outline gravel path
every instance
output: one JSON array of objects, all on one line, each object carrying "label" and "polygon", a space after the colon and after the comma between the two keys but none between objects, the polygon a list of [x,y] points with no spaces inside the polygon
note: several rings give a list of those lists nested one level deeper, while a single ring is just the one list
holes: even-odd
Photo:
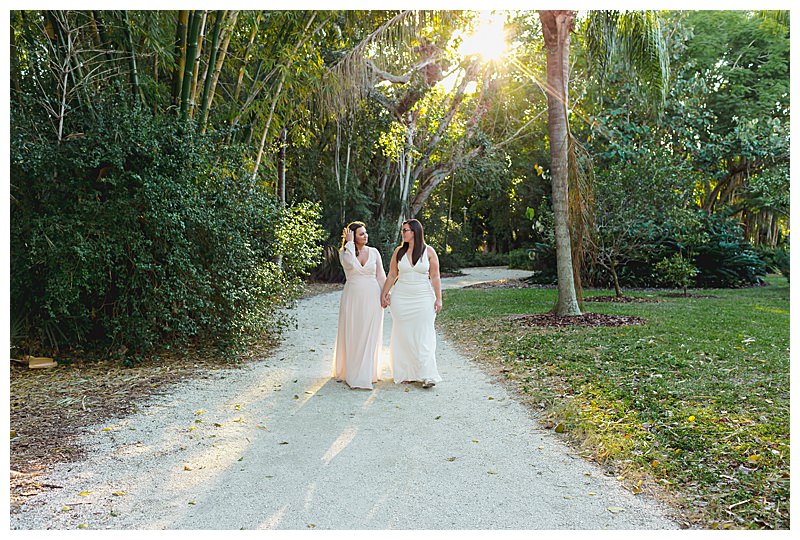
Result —
[{"label": "gravel path", "polygon": [[[596,467],[576,456],[549,431],[538,429],[530,412],[440,337],[436,356],[444,381],[431,390],[383,381],[372,391],[351,390],[330,378],[340,290],[301,300],[293,311],[298,323],[273,357],[241,369],[212,371],[207,378],[183,384],[168,395],[155,397],[131,416],[90,428],[84,438],[88,458],[78,463],[60,466],[42,482],[60,487],[32,498],[10,521],[11,529],[676,529],[665,508],[630,493]],[[468,276],[443,279],[445,288],[529,274],[500,268],[471,269]],[[392,320],[387,310],[384,341],[386,353]]]}]

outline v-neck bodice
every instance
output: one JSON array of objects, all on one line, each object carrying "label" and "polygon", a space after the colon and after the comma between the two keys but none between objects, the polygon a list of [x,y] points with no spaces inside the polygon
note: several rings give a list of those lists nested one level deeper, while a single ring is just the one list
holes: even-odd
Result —
[{"label": "v-neck bodice", "polygon": [[401,260],[398,264],[398,280],[401,282],[423,282],[429,280],[429,276],[430,262],[427,253],[427,245],[417,262],[414,266],[409,259],[409,253],[404,254]]},{"label": "v-neck bodice", "polygon": [[370,278],[375,279],[376,275],[376,267],[378,259],[376,250],[368,246],[364,246],[362,249],[368,252],[367,258],[363,265],[361,263],[355,255],[355,244],[351,242],[347,242],[344,249],[340,254],[340,261],[345,272],[347,281],[363,278]]}]

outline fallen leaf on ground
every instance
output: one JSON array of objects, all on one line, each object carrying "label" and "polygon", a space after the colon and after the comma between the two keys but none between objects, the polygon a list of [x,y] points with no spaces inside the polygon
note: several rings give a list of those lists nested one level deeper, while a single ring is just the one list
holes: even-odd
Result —
[{"label": "fallen leaf on ground", "polygon": [[621,507],[613,506],[612,507],[608,507],[608,511],[612,513],[619,513],[625,511],[625,509]]}]

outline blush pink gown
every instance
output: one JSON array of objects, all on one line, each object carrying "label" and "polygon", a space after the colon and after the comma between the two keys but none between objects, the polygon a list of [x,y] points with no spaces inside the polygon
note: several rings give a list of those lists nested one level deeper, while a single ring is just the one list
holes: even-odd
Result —
[{"label": "blush pink gown", "polygon": [[380,253],[375,248],[364,246],[370,253],[363,267],[355,255],[355,243],[347,242],[344,249],[339,251],[339,257],[346,275],[346,281],[341,298],[334,356],[335,357],[333,375],[337,380],[343,380],[352,388],[373,389],[373,383],[379,381],[379,357],[383,333],[383,309],[380,304],[380,295],[385,279]]}]

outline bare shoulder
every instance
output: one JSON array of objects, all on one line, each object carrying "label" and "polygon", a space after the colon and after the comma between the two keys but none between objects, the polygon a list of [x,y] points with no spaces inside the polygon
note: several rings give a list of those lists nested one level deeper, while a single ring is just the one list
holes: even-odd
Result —
[{"label": "bare shoulder", "polygon": [[429,245],[427,245],[427,252],[429,257],[435,257],[438,255],[437,254],[433,247]]}]

